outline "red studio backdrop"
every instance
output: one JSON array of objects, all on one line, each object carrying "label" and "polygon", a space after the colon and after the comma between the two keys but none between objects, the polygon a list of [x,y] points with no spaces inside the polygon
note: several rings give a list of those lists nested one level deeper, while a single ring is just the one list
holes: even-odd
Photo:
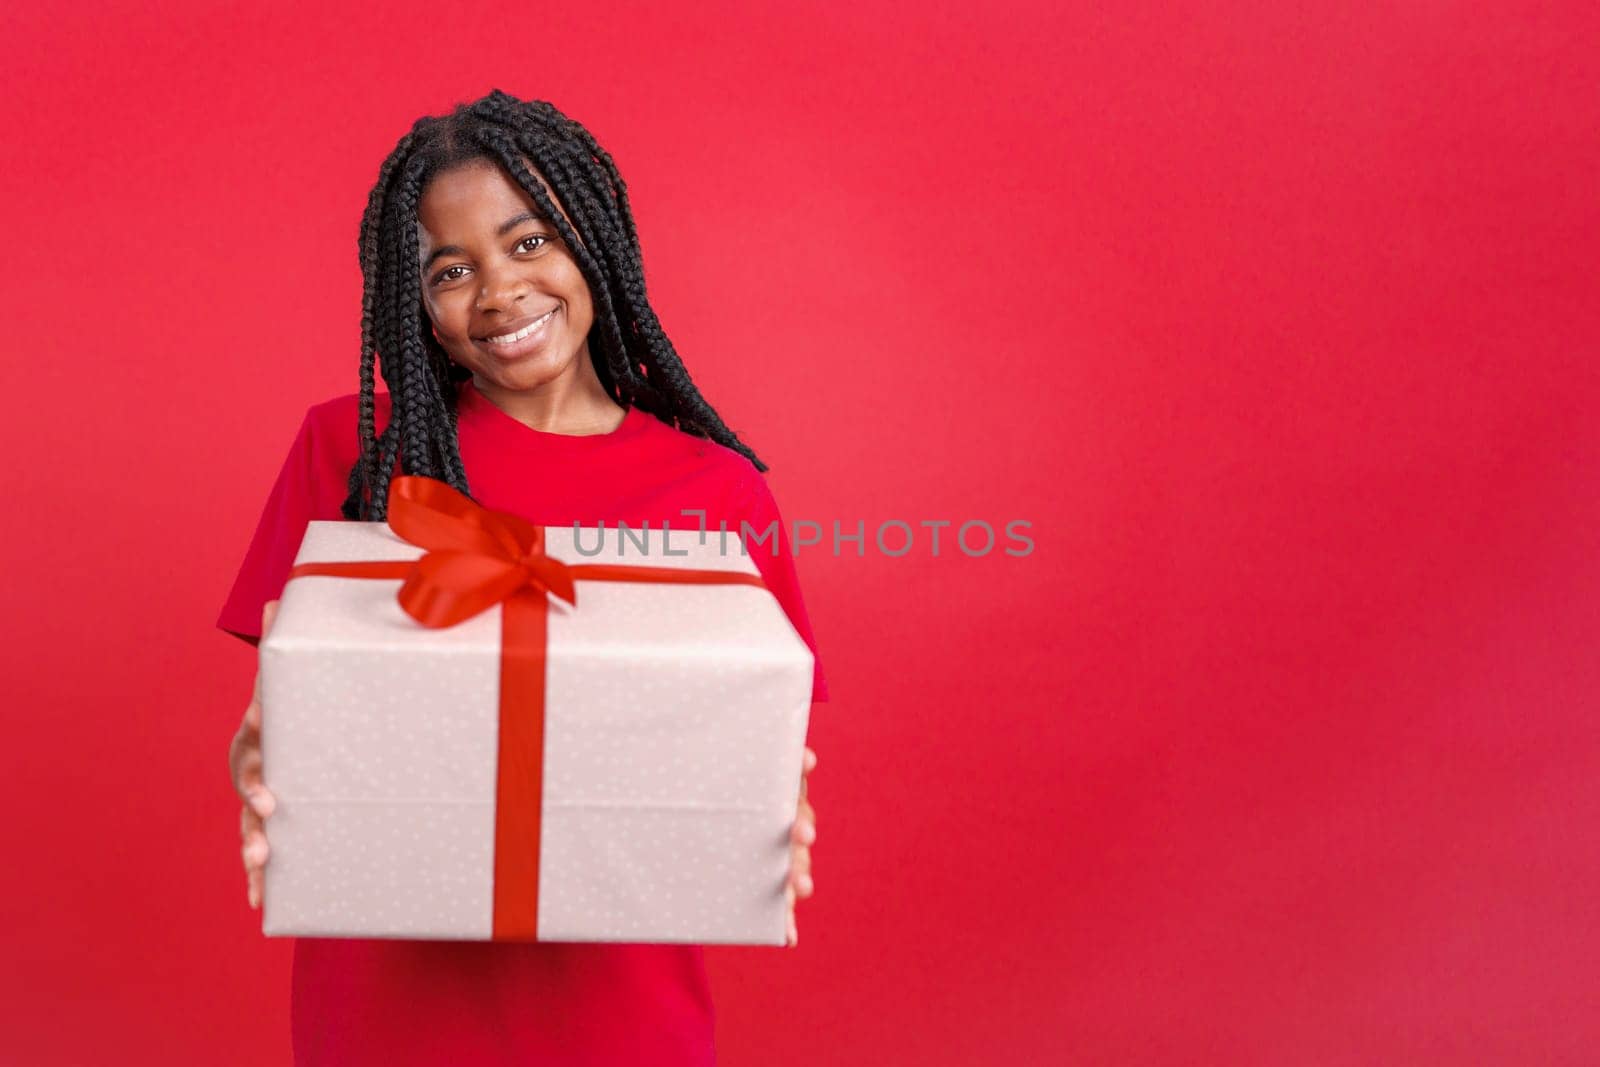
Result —
[{"label": "red studio backdrop", "polygon": [[[495,88],[552,101],[595,131],[630,183],[654,306],[703,392],[765,460],[785,518],[824,530],[797,562],[834,698],[813,718],[816,896],[800,905],[797,949],[709,948],[721,1060],[730,1064],[1590,1063],[1600,1059],[1600,848],[1600,609],[1595,263],[1600,69],[1587,5],[1516,10],[1450,5],[854,4],[538,5],[30,5],[0,15],[6,77],[4,559],[0,1063],[287,1063],[290,943],[263,939],[246,899],[225,750],[248,697],[254,653],[211,625],[305,407],[357,387],[360,212],[380,161],[414,119]],[[953,536],[977,520],[998,533],[988,554],[963,553]],[[888,555],[874,533],[896,518],[912,526],[911,551]],[[1032,552],[1007,555],[1010,521],[1027,521]]]}]

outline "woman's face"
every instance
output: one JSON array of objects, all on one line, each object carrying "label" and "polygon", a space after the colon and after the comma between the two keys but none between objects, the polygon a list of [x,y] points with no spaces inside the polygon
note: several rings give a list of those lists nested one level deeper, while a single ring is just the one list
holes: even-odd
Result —
[{"label": "woman's face", "polygon": [[[417,208],[422,298],[440,344],[455,362],[471,370],[481,389],[519,391],[534,390],[573,376],[593,373],[586,339],[595,317],[590,291],[577,263],[551,223],[543,219],[536,203],[500,168],[481,160],[438,173],[426,188]],[[558,208],[565,210],[546,183],[544,188]]]}]

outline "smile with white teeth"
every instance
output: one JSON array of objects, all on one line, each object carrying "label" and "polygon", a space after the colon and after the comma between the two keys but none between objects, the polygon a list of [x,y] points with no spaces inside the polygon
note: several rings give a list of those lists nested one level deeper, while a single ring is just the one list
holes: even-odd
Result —
[{"label": "smile with white teeth", "polygon": [[552,310],[514,333],[489,337],[485,339],[490,343],[505,344],[513,343],[527,337],[547,322],[557,309]]}]

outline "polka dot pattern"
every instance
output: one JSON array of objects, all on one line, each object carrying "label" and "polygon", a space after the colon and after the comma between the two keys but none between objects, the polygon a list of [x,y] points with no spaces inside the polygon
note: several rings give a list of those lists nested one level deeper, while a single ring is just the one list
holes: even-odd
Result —
[{"label": "polka dot pattern", "polygon": [[[540,940],[783,944],[786,921],[783,889],[812,685],[812,655],[771,593],[749,586],[675,586],[579,581],[577,609],[552,601],[549,620],[539,936]],[[422,628],[395,601],[399,580],[308,577],[288,583],[273,631],[262,645],[264,773],[280,804],[267,826],[273,854],[266,868],[264,931],[280,935],[484,939],[491,937],[500,614],[498,607],[445,631]],[[580,555],[568,527],[547,530],[547,552],[568,561],[757,571],[732,538],[724,556],[716,538],[673,532],[669,557],[660,530],[649,530],[646,551],[614,530],[582,530]],[[417,558],[422,553],[379,524],[312,522],[296,562]]]}]

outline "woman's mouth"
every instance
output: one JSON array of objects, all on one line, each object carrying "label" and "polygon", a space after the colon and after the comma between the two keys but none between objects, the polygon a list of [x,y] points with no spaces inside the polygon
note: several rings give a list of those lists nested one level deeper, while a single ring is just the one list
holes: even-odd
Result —
[{"label": "woman's mouth", "polygon": [[480,342],[497,356],[508,357],[522,355],[532,351],[542,344],[548,332],[548,327],[559,308],[558,306],[517,330],[484,338]]}]

